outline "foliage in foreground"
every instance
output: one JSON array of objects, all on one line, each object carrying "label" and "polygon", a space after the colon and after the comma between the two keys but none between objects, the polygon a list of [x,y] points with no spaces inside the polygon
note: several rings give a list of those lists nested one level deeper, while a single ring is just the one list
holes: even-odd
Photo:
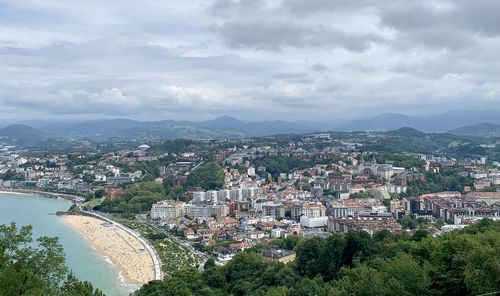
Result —
[{"label": "foliage in foreground", "polygon": [[78,281],[69,271],[65,264],[65,259],[63,249],[59,243],[57,238],[41,237],[34,241],[32,237],[32,226],[24,226],[18,229],[14,223],[8,225],[0,225],[0,296],[23,295],[44,295],[67,296],[104,296],[102,292],[93,289],[91,283]]},{"label": "foliage in foreground", "polygon": [[142,287],[134,296],[158,295],[285,295],[289,296],[320,295],[477,295],[500,290],[500,223],[485,219],[477,225],[470,226],[463,230],[444,234],[437,238],[429,237],[421,239],[406,234],[394,235],[386,231],[377,232],[372,238],[365,232],[356,231],[345,234],[336,234],[326,239],[313,238],[282,242],[282,246],[294,247],[298,258],[292,264],[271,263],[263,261],[259,254],[249,251],[237,255],[233,260],[223,267],[209,267],[202,273],[195,270],[183,270],[162,281],[154,281]]}]

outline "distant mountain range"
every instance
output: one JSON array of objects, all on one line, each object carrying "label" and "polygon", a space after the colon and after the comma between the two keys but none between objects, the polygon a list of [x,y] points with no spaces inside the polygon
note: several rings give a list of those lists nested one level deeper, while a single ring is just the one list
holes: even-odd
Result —
[{"label": "distant mountain range", "polygon": [[481,124],[466,126],[454,129],[449,131],[450,134],[465,136],[486,136],[500,137],[500,125],[498,124],[486,123],[481,123]]},{"label": "distant mountain range", "polygon": [[[349,122],[329,121],[297,121],[293,122],[277,121],[245,122],[232,117],[224,116],[200,122],[167,120],[161,121],[139,121],[127,119],[117,119],[71,122],[48,123],[43,121],[37,122],[28,122],[37,128],[22,124],[10,125],[0,129],[0,137],[11,139],[18,143],[30,143],[48,139],[87,139],[98,141],[112,138],[119,139],[145,140],[182,138],[189,139],[232,139],[283,134],[331,131],[392,131],[393,135],[418,137],[424,136],[428,133],[437,133],[448,132],[455,135],[474,136],[500,136],[500,117],[493,110],[483,112],[450,112],[426,118],[408,116],[400,114],[381,114],[368,119],[354,120]],[[490,123],[481,123],[486,121]]]},{"label": "distant mountain range", "polygon": [[43,131],[26,125],[17,124],[13,124],[0,129],[0,143],[3,139],[7,140],[7,143],[15,145],[30,145],[41,141],[46,139],[50,137],[50,135]]},{"label": "distant mountain range", "polygon": [[342,130],[351,131],[361,130],[366,131],[385,131],[397,129],[403,127],[411,127],[424,132],[431,133],[441,133],[461,127],[471,125],[475,125],[486,122],[496,124],[500,124],[500,118],[498,111],[473,111],[464,112],[448,112],[441,114],[428,117],[416,117],[393,113],[381,114],[371,118],[351,121],[344,126],[339,128]]},{"label": "distant mountain range", "polygon": [[112,137],[125,138],[150,139],[191,138],[200,139],[213,138],[217,139],[224,138],[236,138],[271,135],[282,133],[301,133],[313,131],[315,130],[309,126],[300,124],[281,121],[271,121],[247,123],[231,117],[223,116],[215,119],[200,122],[190,121],[177,121],[171,120],[148,122],[125,119],[117,119],[81,122],[77,123],[55,123],[40,127],[42,131],[58,136],[67,137],[84,137],[92,139],[104,139]]}]

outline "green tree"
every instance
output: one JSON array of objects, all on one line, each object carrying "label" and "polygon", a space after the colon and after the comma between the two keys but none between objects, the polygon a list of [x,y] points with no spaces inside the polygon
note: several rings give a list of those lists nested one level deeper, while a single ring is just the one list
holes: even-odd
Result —
[{"label": "green tree", "polygon": [[349,231],[345,237],[346,242],[343,254],[343,264],[347,266],[353,266],[354,261],[363,261],[369,258],[376,253],[377,249],[375,243],[373,239],[367,232],[363,231]]},{"label": "green tree", "polygon": [[342,262],[344,251],[346,247],[346,242],[343,236],[338,234],[334,234],[325,240],[321,251],[320,258],[321,273],[325,280],[331,280],[335,278],[340,270],[342,266]]},{"label": "green tree", "polygon": [[204,269],[208,269],[216,266],[215,261],[213,258],[209,258],[205,263],[204,265]]},{"label": "green tree", "polygon": [[105,190],[103,189],[98,189],[100,190],[96,190],[94,193],[94,198],[99,199],[103,197],[104,197],[105,193]]},{"label": "green tree", "polygon": [[297,268],[300,275],[307,276],[311,278],[315,277],[320,271],[321,261],[322,260],[320,257],[322,249],[322,241],[317,238],[313,238],[300,241],[296,248]]},{"label": "green tree", "polygon": [[[373,239],[365,231],[351,231],[346,234],[336,234],[328,238],[300,239],[295,248],[297,257],[295,261],[286,265],[280,263],[263,261],[262,257],[257,253],[260,248],[272,247],[263,245],[249,249],[237,255],[223,267],[213,266],[200,273],[195,270],[182,271],[163,281],[149,283],[139,290],[136,295],[242,295],[255,296],[274,295],[278,296],[287,295],[406,295],[477,295],[500,291],[500,235],[500,223],[485,219],[479,223],[458,231],[442,234],[436,238],[417,231],[413,237],[406,232],[390,236],[386,231],[376,232]],[[283,240],[273,240],[271,244],[283,244]]]},{"label": "green tree", "polygon": [[413,240],[418,241],[420,241],[429,236],[429,235],[428,231],[421,229],[419,229],[415,231],[413,235]]},{"label": "green tree", "polygon": [[206,190],[214,190],[221,189],[224,185],[224,174],[223,169],[218,163],[214,162],[208,162],[195,169],[188,177],[185,184],[186,187],[200,187]]},{"label": "green tree", "polygon": [[417,222],[414,215],[409,214],[411,215],[406,215],[400,220],[400,224],[401,224],[403,228],[408,229],[415,229],[417,226]]},{"label": "green tree", "polygon": [[103,295],[101,291],[94,290],[91,284],[87,282],[80,282],[70,273],[65,265],[65,261],[63,249],[56,238],[42,237],[32,240],[32,226],[23,226],[19,230],[13,222],[11,225],[0,225],[0,291],[2,296],[19,295],[66,295],[99,296]]},{"label": "green tree", "polygon": [[128,186],[125,191],[119,199],[112,200],[106,197],[101,204],[95,207],[96,210],[99,210],[104,212],[119,213],[130,216],[142,212],[149,211],[153,203],[166,199],[164,184],[153,182],[142,182],[134,184]]}]

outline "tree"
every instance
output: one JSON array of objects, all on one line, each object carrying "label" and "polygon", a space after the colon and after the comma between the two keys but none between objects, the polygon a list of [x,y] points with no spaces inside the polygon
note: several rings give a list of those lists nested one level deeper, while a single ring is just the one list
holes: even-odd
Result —
[{"label": "tree", "polygon": [[102,292],[98,290],[94,290],[94,289],[91,283],[86,281],[84,282],[80,281],[70,273],[67,278],[62,287],[59,296],[106,296]]},{"label": "tree", "polygon": [[344,269],[344,276],[335,285],[338,295],[408,295],[426,295],[430,285],[430,281],[426,272],[410,255],[399,253],[393,258],[386,260],[380,261],[377,268],[370,267],[364,264],[358,267],[351,269]]},{"label": "tree", "polygon": [[345,238],[346,242],[343,255],[343,264],[347,266],[352,266],[355,260],[363,261],[369,258],[376,253],[376,248],[375,243],[371,236],[365,231],[355,230],[357,231],[350,231],[347,233]]},{"label": "tree", "polygon": [[414,215],[409,214],[411,215],[405,215],[400,221],[401,226],[407,229],[415,229],[417,226],[417,222]]},{"label": "tree", "polygon": [[206,190],[214,190],[221,189],[224,185],[224,172],[222,167],[218,163],[214,162],[209,162],[202,165],[193,171],[188,177],[185,183],[186,187],[200,187]]},{"label": "tree", "polygon": [[321,261],[320,256],[322,249],[322,241],[317,238],[312,238],[300,241],[296,248],[297,266],[298,271],[300,275],[307,276],[311,278],[315,277],[320,271],[320,267]]},{"label": "tree", "polygon": [[413,240],[418,241],[420,241],[429,236],[429,235],[428,231],[422,229],[417,229],[413,235]]},{"label": "tree", "polygon": [[[208,268],[202,273],[192,270],[182,271],[163,281],[152,282],[144,286],[136,295],[144,296],[149,295],[215,295],[281,296],[288,295],[395,295],[409,296],[414,295],[477,295],[500,291],[500,259],[499,239],[500,223],[485,219],[485,221],[458,231],[442,234],[435,238],[430,235],[420,240],[426,234],[417,231],[413,237],[406,232],[395,235],[389,235],[383,231],[376,233],[374,240],[365,231],[350,231],[346,234],[335,234],[328,238],[301,239],[295,248],[297,257],[294,262],[286,264],[263,261],[262,257],[257,253],[260,249],[271,245],[250,248],[237,255],[223,267],[215,266]],[[271,244],[283,244],[282,240],[272,240]]]},{"label": "tree", "polygon": [[420,266],[416,260],[410,255],[403,253],[398,253],[393,258],[385,260],[380,269],[383,277],[388,286],[394,285],[393,292],[398,290],[400,291],[394,295],[427,295],[427,293],[431,283],[426,270]]},{"label": "tree", "polygon": [[[468,256],[467,265],[464,271],[464,281],[467,288],[473,295],[486,294],[492,291],[496,291],[500,290],[500,259],[498,245],[494,246],[486,243],[476,247]],[[498,232],[495,239],[492,234],[489,238],[498,240]]]},{"label": "tree", "polygon": [[132,216],[137,213],[148,211],[150,210],[153,203],[166,199],[165,190],[164,185],[154,182],[143,182],[129,185],[120,198],[112,200],[106,197],[101,204],[94,208],[104,212],[119,213],[123,215]]},{"label": "tree", "polygon": [[343,268],[343,276],[338,281],[333,284],[336,290],[334,295],[340,295],[344,296],[353,295],[360,296],[383,295],[390,295],[388,287],[386,287],[383,281],[382,274],[377,270],[364,265],[360,265],[362,266],[352,269]]},{"label": "tree", "polygon": [[325,280],[331,280],[335,278],[340,270],[342,266],[342,257],[346,246],[346,242],[343,236],[338,234],[334,234],[325,240],[321,252],[320,257],[323,259],[320,261],[321,267],[321,273]]},{"label": "tree", "polygon": [[215,260],[213,258],[209,258],[205,263],[204,265],[204,269],[208,269],[216,266]]},{"label": "tree", "polygon": [[377,231],[373,234],[373,238],[375,242],[386,242],[391,241],[394,237],[392,233],[388,230],[387,229],[383,229],[378,231]]},{"label": "tree", "polygon": [[40,237],[34,241],[32,237],[32,226],[23,226],[19,230],[13,222],[8,226],[4,225],[0,225],[0,279],[1,295],[9,296],[12,295],[66,295],[99,296],[104,295],[100,291],[94,290],[91,284],[87,282],[81,282],[71,275],[65,265],[65,261],[63,249],[56,238]]},{"label": "tree", "polygon": [[105,193],[105,190],[103,189],[98,189],[100,190],[96,190],[94,193],[94,198],[99,199],[103,197],[104,197]]}]

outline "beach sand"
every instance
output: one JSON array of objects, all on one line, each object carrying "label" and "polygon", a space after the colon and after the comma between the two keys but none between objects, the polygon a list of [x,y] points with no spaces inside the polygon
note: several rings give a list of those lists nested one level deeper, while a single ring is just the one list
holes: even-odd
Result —
[{"label": "beach sand", "polygon": [[128,284],[144,284],[154,279],[154,272],[153,261],[149,254],[144,248],[141,242],[125,231],[114,226],[103,226],[105,222],[96,218],[86,216],[66,215],[62,217],[66,223],[79,232],[95,247],[98,252],[107,257],[116,265],[117,265]]}]

